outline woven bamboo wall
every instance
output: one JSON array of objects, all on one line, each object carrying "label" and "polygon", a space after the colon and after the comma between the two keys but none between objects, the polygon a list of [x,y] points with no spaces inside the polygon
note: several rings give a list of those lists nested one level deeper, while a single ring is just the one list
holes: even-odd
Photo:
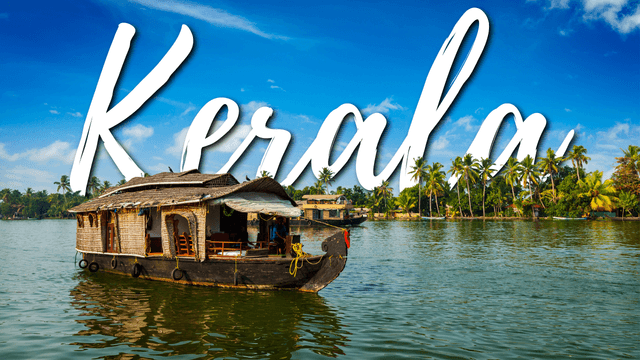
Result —
[{"label": "woven bamboo wall", "polygon": [[116,243],[120,253],[140,255],[145,256],[145,235],[146,221],[145,216],[138,216],[139,209],[122,209],[115,213],[117,229],[117,236]]},{"label": "woven bamboo wall", "polygon": [[85,213],[77,214],[77,221],[76,244],[77,249],[85,251],[102,252],[103,250],[102,233],[102,228],[100,218],[98,214],[94,212],[95,213]]}]

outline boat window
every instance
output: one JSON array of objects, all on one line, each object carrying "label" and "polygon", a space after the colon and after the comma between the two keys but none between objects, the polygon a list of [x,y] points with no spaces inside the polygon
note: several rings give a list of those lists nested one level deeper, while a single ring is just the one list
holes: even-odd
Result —
[{"label": "boat window", "polygon": [[[111,253],[117,252],[116,241],[115,214],[110,211],[106,211],[106,220],[107,224],[106,229],[106,237],[105,242],[106,252],[113,252]],[[92,214],[89,214],[90,220]]]},{"label": "boat window", "polygon": [[77,227],[79,228],[83,228],[84,226],[84,219],[82,215],[79,214],[76,216],[77,220]]}]

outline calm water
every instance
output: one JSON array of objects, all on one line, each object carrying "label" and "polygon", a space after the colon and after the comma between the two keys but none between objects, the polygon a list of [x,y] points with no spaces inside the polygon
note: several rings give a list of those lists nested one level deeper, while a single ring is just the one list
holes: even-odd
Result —
[{"label": "calm water", "polygon": [[[75,221],[0,221],[0,359],[130,359],[171,357],[175,359],[228,358],[308,359],[333,357],[359,359],[386,358],[502,359],[513,358],[640,358],[640,222],[612,222],[438,221],[418,223],[370,222],[353,230],[349,260],[341,276],[318,294],[287,292],[260,292],[188,287],[105,274],[84,274],[75,265]],[[329,232],[304,230],[302,236],[311,237],[304,250],[319,253],[320,239]]]}]

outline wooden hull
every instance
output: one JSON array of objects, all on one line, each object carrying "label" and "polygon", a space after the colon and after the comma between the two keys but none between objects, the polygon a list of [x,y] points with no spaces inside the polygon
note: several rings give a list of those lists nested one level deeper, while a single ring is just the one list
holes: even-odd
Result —
[{"label": "wooden hull", "polygon": [[[83,254],[83,258],[88,264],[86,271],[100,271],[136,277],[143,279],[173,282],[190,285],[229,287],[249,289],[280,290],[297,290],[311,292],[316,292],[325,287],[339,275],[345,266],[347,258],[347,249],[343,233],[339,232],[323,242],[322,249],[327,252],[323,255],[299,258],[297,262],[297,271],[294,277],[290,272],[296,266],[295,257],[263,257],[257,258],[237,257],[212,257],[202,262],[189,258],[168,259],[161,256],[144,258],[117,254]],[[174,272],[177,266],[180,271]]]},{"label": "wooden hull", "polygon": [[561,217],[555,217],[554,215],[553,219],[558,220],[587,220],[587,218],[577,218]]}]

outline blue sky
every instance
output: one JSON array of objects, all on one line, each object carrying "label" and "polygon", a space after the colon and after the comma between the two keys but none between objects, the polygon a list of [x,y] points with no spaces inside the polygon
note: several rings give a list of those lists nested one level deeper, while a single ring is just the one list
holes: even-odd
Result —
[{"label": "blue sky", "polygon": [[[111,106],[126,96],[162,58],[176,39],[183,23],[191,29],[196,43],[186,62],[145,106],[111,131],[140,167],[151,174],[179,168],[184,135],[197,113],[209,100],[226,96],[241,106],[241,117],[230,135],[205,150],[200,171],[214,173],[222,167],[250,130],[250,117],[259,106],[270,106],[275,112],[267,126],[290,131],[293,138],[275,179],[282,181],[314,139],[327,114],[346,102],[356,105],[365,116],[378,111],[388,119],[377,157],[378,172],[387,164],[405,138],[429,70],[441,46],[462,14],[471,7],[481,8],[490,20],[489,41],[473,74],[429,139],[426,155],[428,162],[440,161],[447,170],[453,158],[464,155],[488,113],[506,102],[515,105],[524,117],[540,112],[548,123],[537,154],[543,157],[547,148],[557,149],[570,129],[577,132],[572,144],[585,146],[591,159],[586,170],[600,169],[610,176],[621,147],[640,144],[640,2],[623,0],[540,1],[453,1],[443,5],[426,2],[336,2],[285,4],[280,2],[178,1],[7,1],[0,6],[0,188],[57,191],[53,182],[70,173],[86,117],[105,59],[119,23],[129,23],[137,30]],[[237,179],[254,178],[268,142],[257,139],[231,171]],[[105,151],[98,151],[92,174],[114,183],[123,178]],[[335,144],[333,161],[355,133],[355,123],[346,121]],[[516,131],[512,120],[505,121],[495,145],[494,160]],[[357,184],[354,160],[338,176],[332,188]],[[315,179],[309,167],[295,187],[310,185]],[[398,189],[397,172],[391,179],[391,186]]]}]

